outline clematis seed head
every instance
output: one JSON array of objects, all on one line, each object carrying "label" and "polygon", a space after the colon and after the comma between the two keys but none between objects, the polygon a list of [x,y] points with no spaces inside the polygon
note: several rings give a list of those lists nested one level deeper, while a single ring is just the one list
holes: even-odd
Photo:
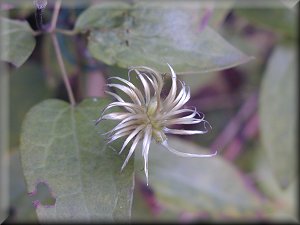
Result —
[{"label": "clematis seed head", "polygon": [[[180,152],[171,147],[168,143],[167,134],[188,135],[203,134],[208,132],[205,124],[211,125],[204,119],[204,115],[195,109],[184,109],[182,108],[190,98],[190,89],[184,83],[177,79],[176,73],[171,66],[167,64],[170,70],[170,74],[172,83],[169,91],[166,97],[162,97],[162,92],[164,85],[164,80],[163,75],[148,67],[142,66],[130,67],[128,74],[129,80],[118,77],[111,77],[110,80],[114,80],[118,82],[107,84],[108,87],[117,89],[124,93],[129,100],[125,101],[121,96],[113,92],[107,91],[105,92],[115,98],[115,101],[107,105],[96,122],[97,124],[103,120],[114,120],[119,122],[112,130],[107,133],[108,144],[120,138],[125,138],[123,145],[119,153],[121,154],[126,147],[131,143],[128,154],[121,168],[123,170],[136,148],[138,143],[142,141],[142,153],[144,160],[144,169],[148,186],[148,157],[151,141],[154,140],[171,152],[182,157],[211,157],[217,155],[217,150],[212,154],[196,154]],[[204,130],[195,130],[173,129],[173,126],[179,124],[199,124],[204,123]],[[142,91],[138,88],[130,81],[130,77],[134,71],[142,87]],[[114,112],[106,113],[111,109],[117,107],[124,110],[121,112]]]}]

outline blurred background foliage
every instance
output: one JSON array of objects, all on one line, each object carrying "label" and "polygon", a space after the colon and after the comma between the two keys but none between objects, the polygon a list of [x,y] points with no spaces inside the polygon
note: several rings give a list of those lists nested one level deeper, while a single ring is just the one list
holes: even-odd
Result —
[{"label": "blurred background foliage", "polygon": [[[178,148],[188,149],[192,152],[206,151],[219,149],[219,156],[215,159],[183,159],[166,153],[154,144],[150,152],[150,186],[145,185],[142,168],[141,157],[138,152],[135,157],[135,170],[136,176],[132,212],[132,221],[211,221],[227,221],[236,220],[259,221],[280,220],[294,222],[299,221],[297,203],[298,196],[297,143],[297,111],[298,107],[296,74],[298,59],[296,54],[299,37],[297,28],[299,5],[281,3],[265,6],[242,6],[233,1],[226,1],[220,5],[213,1],[207,1],[199,11],[200,23],[195,26],[209,26],[236,49],[231,51],[254,57],[248,62],[228,69],[208,72],[179,74],[179,78],[191,87],[192,96],[187,106],[195,106],[199,111],[203,112],[213,128],[208,134],[199,136],[171,137],[171,143]],[[69,101],[63,84],[49,37],[42,35],[36,37],[36,46],[28,61],[18,69],[9,65],[10,97],[10,213],[9,222],[38,222],[33,203],[33,198],[28,195],[22,170],[19,151],[21,125],[25,115],[34,105],[48,98],[56,98]],[[87,97],[104,97],[104,81],[110,76],[122,76],[127,79],[126,63],[134,61],[139,64],[145,61],[131,49],[123,52],[117,62],[105,60],[124,46],[104,46],[111,36],[104,37],[97,53],[93,53],[93,47],[86,51],[87,41],[85,32],[74,36],[58,36],[71,84],[78,102]],[[36,29],[32,4],[17,2],[1,3],[1,14],[8,13],[10,18],[28,20],[32,29]],[[67,5],[61,10],[58,22],[60,28],[73,29],[76,23],[79,28],[77,19],[86,8],[95,3],[78,1],[81,3]],[[180,55],[177,48],[172,54],[176,62],[182,63],[183,69],[179,65],[177,69],[182,72],[189,67],[190,57]],[[38,198],[45,205],[53,204],[47,188],[41,186]],[[150,58],[154,58],[158,50],[154,43],[140,42],[150,53]],[[49,22],[52,10],[51,3],[44,13],[44,20]],[[103,34],[95,30],[90,37]],[[100,22],[109,25],[106,19]],[[193,60],[198,61],[196,53]],[[200,128],[190,126],[181,128]],[[141,25],[142,33],[146,29]],[[174,30],[180,34],[182,30]]]}]

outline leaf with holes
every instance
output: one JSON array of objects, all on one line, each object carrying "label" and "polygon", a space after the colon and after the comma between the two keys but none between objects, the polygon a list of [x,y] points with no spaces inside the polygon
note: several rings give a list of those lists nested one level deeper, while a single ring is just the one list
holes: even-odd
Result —
[{"label": "leaf with holes", "polygon": [[32,33],[32,31],[28,23],[23,21],[13,20],[6,18],[0,17],[0,50],[1,48],[0,59],[3,61],[9,62],[18,67],[22,65],[29,57],[33,51],[36,44],[35,39]]},{"label": "leaf with holes", "polygon": [[204,30],[199,31],[200,21],[204,10],[198,2],[168,2],[159,3],[155,2],[139,2],[135,4],[131,4],[123,2],[111,2],[94,5],[82,13],[76,21],[75,30],[84,32],[89,31],[88,47],[92,55],[97,59],[109,65],[116,65],[126,68],[133,65],[144,65],[155,68],[162,72],[167,72],[167,68],[166,63],[171,64],[178,73],[183,72],[204,72],[220,70],[232,67],[246,62],[252,59],[240,51],[232,46],[210,27],[206,26]]},{"label": "leaf with holes", "polygon": [[[104,133],[112,128],[112,124],[103,122],[101,126],[94,126],[94,120],[98,118],[100,112],[109,101],[102,99],[87,99],[74,108],[64,101],[56,100],[47,100],[33,107],[27,115],[23,124],[21,138],[21,150],[22,162],[28,191],[34,195],[38,184],[43,183],[48,185],[55,200],[54,206],[44,206],[38,203],[36,209],[39,220],[44,221],[93,221],[97,220],[106,221],[126,220],[130,218],[133,189],[133,165],[132,160],[121,173],[120,171],[125,155],[121,156],[106,145],[104,138],[99,133]],[[119,149],[121,143],[116,143],[112,148]]]},{"label": "leaf with holes", "polygon": [[[166,210],[171,210],[179,215],[185,212],[196,218],[202,214],[215,219],[225,216],[234,219],[255,219],[258,212],[263,213],[264,206],[263,202],[247,185],[241,174],[229,163],[218,156],[207,158],[185,158],[179,157],[167,151],[159,145],[153,144],[150,150],[149,157],[149,184],[153,189],[159,205],[161,205],[162,213]],[[185,140],[176,138],[169,138],[170,145],[181,151],[193,153],[208,153],[204,149]],[[142,157],[137,153],[135,163],[135,168],[142,168]],[[141,172],[137,174],[141,179],[144,179]]]},{"label": "leaf with holes", "polygon": [[264,75],[264,78],[261,89],[260,104],[260,115],[261,121],[262,139],[266,152],[268,158],[273,171],[279,183],[282,188],[287,187],[292,180],[296,177],[297,153],[296,146],[297,120],[297,100],[296,63],[295,50],[287,47],[278,47],[274,52],[271,57]]}]

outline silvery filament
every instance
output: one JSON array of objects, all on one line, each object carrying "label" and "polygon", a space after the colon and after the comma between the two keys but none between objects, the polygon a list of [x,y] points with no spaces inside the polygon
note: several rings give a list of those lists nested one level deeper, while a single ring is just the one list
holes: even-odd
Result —
[{"label": "silvery filament", "polygon": [[40,30],[43,30],[43,19],[42,12],[45,8],[47,5],[47,0],[34,0],[33,2],[36,8],[36,11],[35,16],[37,28]]},{"label": "silvery filament", "polygon": [[47,0],[34,0],[33,3],[36,7],[36,8],[40,10],[44,9],[47,5]]}]

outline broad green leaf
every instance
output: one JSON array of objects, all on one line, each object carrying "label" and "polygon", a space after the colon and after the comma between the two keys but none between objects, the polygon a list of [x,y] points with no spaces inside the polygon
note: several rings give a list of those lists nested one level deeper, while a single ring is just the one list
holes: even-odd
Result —
[{"label": "broad green leaf", "polygon": [[270,200],[270,206],[271,210],[266,215],[268,219],[273,220],[278,220],[282,219],[291,220],[291,222],[295,221],[295,218],[297,218],[297,197],[298,191],[297,178],[294,179],[285,190],[282,190],[278,183],[270,165],[270,163],[266,156],[266,152],[262,150],[262,146],[260,146],[256,156],[256,160],[255,167],[253,172],[253,176],[257,182],[258,188],[260,188],[265,196]]},{"label": "broad green leaf", "polygon": [[290,182],[296,177],[297,154],[296,145],[297,117],[297,96],[296,92],[297,88],[296,83],[296,65],[295,50],[283,47],[277,47],[268,63],[264,76],[264,78],[261,89],[260,104],[260,114],[262,138],[263,144],[270,164],[279,184],[283,188],[288,186]]},{"label": "broad green leaf", "polygon": [[27,191],[21,163],[21,158],[19,150],[12,152],[10,156],[9,181],[9,188],[10,186],[9,195],[10,204],[9,207],[12,211],[12,215],[7,219],[13,223],[38,223],[37,216],[35,210],[34,201],[38,200],[45,205],[49,205],[53,204],[53,199],[50,194],[48,189],[43,186],[39,186],[37,195],[33,196],[30,196]]},{"label": "broad green leaf", "polygon": [[263,152],[263,147],[261,146],[259,151],[256,156],[256,162],[254,170],[254,177],[258,184],[258,186],[262,191],[266,197],[272,200],[280,199],[281,196],[283,192],[278,184],[277,180],[272,172],[272,168],[268,159],[264,150]]},{"label": "broad green leaf", "polygon": [[9,95],[10,99],[10,114],[9,118],[10,128],[10,148],[13,148],[19,146],[19,142],[21,129],[21,125],[24,118],[29,109],[39,102],[53,96],[53,92],[46,84],[45,76],[43,76],[43,71],[41,65],[36,63],[31,62],[23,65],[22,69],[18,69],[12,70],[9,77],[10,81]]},{"label": "broad green leaf", "polygon": [[[96,220],[105,221],[128,220],[130,217],[133,187],[133,161],[130,162],[122,172],[119,171],[124,160],[125,154],[121,156],[105,144],[104,136],[99,135],[113,128],[110,123],[103,123],[97,127],[94,126],[94,120],[98,118],[101,111],[109,101],[102,99],[89,99],[84,101],[74,108],[65,102],[58,100],[47,100],[37,105],[30,110],[25,119],[21,139],[21,150],[22,162],[28,190],[30,193],[35,193],[36,186],[40,181],[48,184],[53,196],[56,200],[54,207],[37,206],[37,214],[40,221],[94,221]],[[112,145],[112,149],[120,149],[119,144]]]},{"label": "broad green leaf", "polygon": [[[262,210],[263,205],[261,200],[249,189],[242,178],[241,174],[229,163],[218,156],[210,158],[183,158],[173,154],[154,143],[149,151],[149,185],[153,188],[158,201],[162,205],[176,212],[199,213],[206,213],[210,218],[217,219],[223,216],[236,219],[239,218],[255,218],[255,213]],[[200,147],[182,139],[169,138],[169,144],[173,147],[180,151],[194,153],[204,153],[204,149]],[[142,168],[143,163],[140,155],[136,155],[135,168]],[[138,173],[143,178],[142,172]]]},{"label": "broad green leaf", "polygon": [[167,62],[173,66],[176,72],[192,72],[196,73],[220,70],[238,65],[247,62],[250,58],[232,46],[211,28],[207,26],[200,33],[199,29],[202,9],[199,2],[169,2],[163,2],[158,4],[154,2],[141,2],[131,5],[124,2],[112,2],[95,5],[83,12],[79,17],[75,26],[75,30],[84,32],[90,30],[88,42],[88,47],[91,53],[96,59],[100,60],[109,65],[116,65],[127,68],[128,66],[139,65],[144,65],[155,68],[162,72],[168,72]]},{"label": "broad green leaf", "polygon": [[[124,2],[105,2],[103,3],[98,5],[94,5],[89,8],[82,13],[78,18],[76,22],[75,27],[76,30],[85,31],[92,29],[97,29],[112,28],[121,26],[126,18],[126,14],[129,9],[130,9],[130,5],[128,3]],[[99,13],[103,14],[100,17]]]},{"label": "broad green leaf", "polygon": [[290,38],[295,38],[297,33],[297,16],[296,12],[294,12],[286,8],[282,7],[283,8],[277,7],[273,7],[271,8],[237,8],[234,12],[238,15],[247,19],[251,23],[257,26],[273,31],[277,32],[282,35],[286,36]]},{"label": "broad green leaf", "polygon": [[0,17],[0,36],[1,42],[0,47],[1,51],[0,58],[2,61],[6,61],[11,63],[17,67],[21,66],[29,57],[33,51],[36,43],[30,27],[28,23],[24,21],[12,20],[4,17]]},{"label": "broad green leaf", "polygon": [[10,201],[10,207],[13,212],[12,218],[9,218],[11,222],[25,222],[38,223],[37,218],[34,206],[32,202],[33,201],[28,194],[26,187],[25,181],[21,164],[21,159],[20,155],[19,150],[11,153],[10,158],[10,168],[9,173],[10,177],[9,182],[10,189],[9,193]]}]

